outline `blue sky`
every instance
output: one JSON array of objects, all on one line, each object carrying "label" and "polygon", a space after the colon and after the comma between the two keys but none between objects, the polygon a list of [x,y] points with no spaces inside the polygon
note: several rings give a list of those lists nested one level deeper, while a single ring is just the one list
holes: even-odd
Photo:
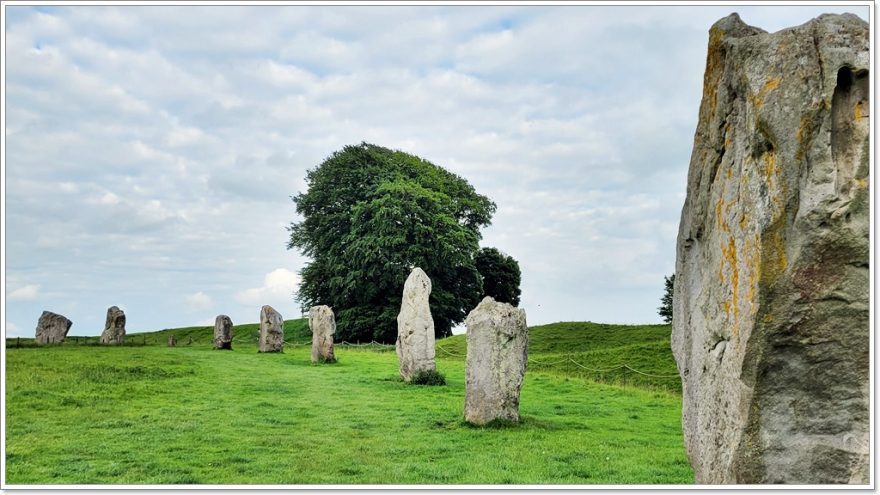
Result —
[{"label": "blue sky", "polygon": [[660,322],[656,312],[663,289],[663,276],[673,272],[676,236],[701,91],[708,29],[718,19],[736,10],[746,22],[772,32],[803,23],[824,12],[852,12],[868,19],[868,6],[634,6],[256,7],[92,6],[37,8],[5,5],[5,329],[8,336],[30,336],[43,309],[63,314],[73,320],[72,335],[99,335],[109,305],[125,308],[129,332],[211,323],[217,314],[227,314],[237,323],[257,322],[261,304],[271,304],[287,318],[300,315],[292,296],[305,258],[285,248],[288,224],[297,219],[290,197],[303,189],[305,172],[345,145],[365,141],[417,154],[462,176],[499,205],[491,227],[484,230],[483,245],[497,247],[518,259],[523,273],[522,300],[530,324],[578,320],[617,323]]}]

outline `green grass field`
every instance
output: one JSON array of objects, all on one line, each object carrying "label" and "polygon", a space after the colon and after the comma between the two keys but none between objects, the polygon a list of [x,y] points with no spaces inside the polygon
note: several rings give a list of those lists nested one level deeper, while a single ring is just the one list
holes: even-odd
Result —
[{"label": "green grass field", "polygon": [[[679,384],[663,376],[675,370],[668,344],[669,326],[628,327],[571,322],[532,328],[530,332],[530,362],[522,392],[520,425],[477,428],[463,423],[465,341],[463,335],[438,341],[438,369],[446,375],[448,386],[426,387],[403,384],[397,377],[397,356],[389,350],[337,346],[338,364],[314,366],[309,362],[308,329],[303,320],[286,321],[286,342],[297,343],[281,354],[257,354],[255,325],[236,325],[235,351],[212,351],[209,326],[128,336],[129,346],[111,347],[69,343],[55,346],[29,347],[27,341],[6,340],[7,484],[677,484],[694,482],[681,437]],[[647,376],[620,368],[614,372],[592,373],[572,362],[600,370],[625,362]],[[177,335],[178,348],[165,347],[169,332]]]}]

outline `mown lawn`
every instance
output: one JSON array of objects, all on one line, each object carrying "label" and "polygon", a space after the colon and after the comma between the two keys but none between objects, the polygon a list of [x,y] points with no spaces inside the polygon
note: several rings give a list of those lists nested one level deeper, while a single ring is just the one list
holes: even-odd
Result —
[{"label": "mown lawn", "polygon": [[693,476],[682,445],[679,395],[662,390],[600,384],[556,371],[528,370],[521,397],[521,425],[480,429],[463,424],[464,380],[463,360],[438,354],[438,369],[447,376],[447,387],[408,386],[398,380],[395,353],[337,347],[338,364],[311,365],[307,345],[288,348],[284,354],[258,354],[252,344],[241,344],[233,351],[215,351],[206,345],[179,346],[108,347],[67,345],[38,348],[7,348],[7,480],[8,484],[607,484],[693,483]]}]

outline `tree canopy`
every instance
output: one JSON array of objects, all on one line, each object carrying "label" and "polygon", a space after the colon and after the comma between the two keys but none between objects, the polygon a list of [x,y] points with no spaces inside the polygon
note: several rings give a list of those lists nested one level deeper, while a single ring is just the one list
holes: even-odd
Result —
[{"label": "tree canopy", "polygon": [[508,303],[514,306],[518,306],[521,292],[520,286],[521,280],[521,274],[518,262],[513,258],[492,247],[481,248],[475,257],[475,265],[482,278],[484,294],[491,297],[497,301]]},{"label": "tree canopy", "polygon": [[303,220],[290,224],[288,249],[297,248],[311,259],[302,270],[298,298],[304,308],[320,304],[330,305],[336,315],[338,340],[394,342],[397,334],[396,317],[400,308],[403,284],[413,267],[421,267],[432,280],[431,309],[437,337],[451,336],[451,328],[462,321],[479,300],[482,293],[481,278],[474,261],[481,237],[480,228],[489,225],[496,206],[488,198],[477,193],[466,180],[416,156],[366,143],[346,147],[334,153],[314,169],[308,171],[306,178],[308,189],[292,198]]}]

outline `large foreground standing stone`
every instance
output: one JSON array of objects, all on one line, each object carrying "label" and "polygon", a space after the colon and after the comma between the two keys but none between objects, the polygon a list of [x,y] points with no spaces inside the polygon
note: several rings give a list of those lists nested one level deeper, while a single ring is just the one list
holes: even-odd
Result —
[{"label": "large foreground standing stone", "polygon": [[105,326],[100,339],[101,344],[125,344],[125,330],[126,316],[122,310],[116,306],[111,306],[107,311]]},{"label": "large foreground standing stone", "polygon": [[429,299],[432,287],[431,280],[421,268],[415,267],[405,282],[400,312],[397,318],[398,326],[398,335],[396,343],[396,352],[399,359],[399,369],[400,375],[405,381],[409,381],[416,372],[423,371],[435,371],[435,344],[434,323],[430,312]]},{"label": "large foreground standing stone", "polygon": [[35,339],[38,344],[56,343],[60,343],[64,341],[68,332],[72,325],[72,321],[62,315],[47,311],[43,311],[39,319],[35,332]]},{"label": "large foreground standing stone", "polygon": [[506,303],[499,303],[490,297],[486,297],[466,318],[467,334],[465,420],[480,426],[496,419],[519,421],[519,396],[527,364],[528,334],[525,311]]},{"label": "large foreground standing stone", "polygon": [[232,350],[232,341],[234,336],[233,329],[233,323],[230,317],[226,315],[218,315],[215,320],[215,324],[213,338],[213,347],[216,349],[223,349]]},{"label": "large foreground standing stone", "polygon": [[259,352],[282,352],[284,341],[284,322],[282,316],[269,305],[265,305],[261,308],[260,321],[260,329]]},{"label": "large foreground standing stone", "polygon": [[869,483],[869,101],[869,25],[854,15],[824,15],[801,26],[770,34],[745,24],[734,13],[711,27],[703,94],[677,244],[672,346],[683,384],[683,430],[688,453],[698,483]]},{"label": "large foreground standing stone", "polygon": [[334,353],[333,338],[336,328],[335,317],[333,312],[329,306],[323,305],[311,307],[309,314],[309,326],[313,334],[311,357],[311,362],[335,362],[336,360]]}]

